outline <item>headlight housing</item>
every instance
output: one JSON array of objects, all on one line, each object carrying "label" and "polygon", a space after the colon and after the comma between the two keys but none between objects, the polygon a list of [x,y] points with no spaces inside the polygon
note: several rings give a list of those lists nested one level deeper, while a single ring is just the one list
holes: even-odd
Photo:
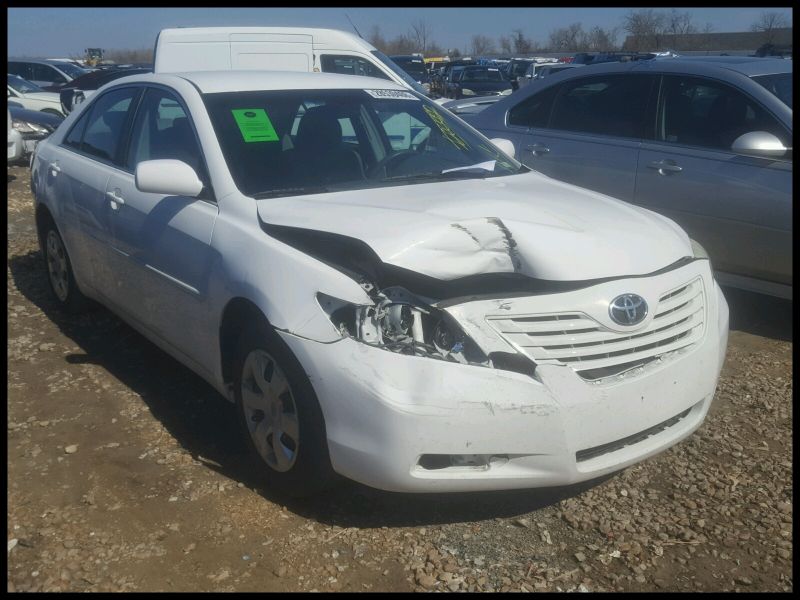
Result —
[{"label": "headlight housing", "polygon": [[33,123],[25,121],[19,120],[12,120],[12,127],[21,133],[49,133],[49,131],[46,127]]},{"label": "headlight housing", "polygon": [[499,95],[504,96],[511,95],[513,91],[514,90],[510,88],[500,92]]},{"label": "headlight housing", "polygon": [[472,90],[467,88],[462,88],[460,92],[464,95],[470,96],[474,96],[475,94],[476,93]]},{"label": "headlight housing", "polygon": [[490,360],[477,345],[463,330],[450,314],[428,304],[404,288],[394,286],[371,294],[375,302],[371,305],[356,305],[321,293],[317,293],[317,300],[341,335],[391,352],[483,366],[491,366]]}]

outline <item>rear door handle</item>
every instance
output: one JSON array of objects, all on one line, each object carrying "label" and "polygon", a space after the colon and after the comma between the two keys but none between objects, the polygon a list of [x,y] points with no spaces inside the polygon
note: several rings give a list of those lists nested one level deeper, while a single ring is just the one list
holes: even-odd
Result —
[{"label": "rear door handle", "polygon": [[667,175],[670,173],[678,173],[682,171],[682,167],[678,166],[674,161],[670,160],[664,160],[651,162],[646,166],[649,168],[658,170],[660,175]]},{"label": "rear door handle", "polygon": [[542,155],[546,154],[550,152],[550,148],[545,146],[541,144],[536,143],[526,146],[526,149],[536,156]]},{"label": "rear door handle", "polygon": [[58,165],[58,161],[56,161],[49,164],[50,168],[53,173],[56,174],[60,173],[62,170]]},{"label": "rear door handle", "polygon": [[119,189],[114,189],[116,190],[106,192],[106,196],[110,199],[111,203],[113,209],[117,209],[119,205],[124,205],[125,203],[124,199],[119,195]]}]

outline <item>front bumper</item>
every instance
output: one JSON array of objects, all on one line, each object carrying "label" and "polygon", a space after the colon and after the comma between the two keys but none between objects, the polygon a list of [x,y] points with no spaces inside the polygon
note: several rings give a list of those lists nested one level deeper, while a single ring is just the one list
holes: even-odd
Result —
[{"label": "front bumper", "polygon": [[[710,406],[725,353],[728,330],[728,307],[709,270],[705,276],[707,321],[703,337],[688,350],[661,364],[650,365],[643,374],[603,383],[588,383],[566,365],[538,365],[535,378],[513,372],[390,353],[347,338],[327,345],[285,333],[281,334],[305,369],[318,396],[325,419],[331,460],[336,472],[370,486],[391,491],[431,492],[489,490],[565,485],[598,477],[621,469],[657,453],[682,440],[700,426]],[[481,457],[479,466],[459,465],[433,468],[420,457],[433,455]]]}]

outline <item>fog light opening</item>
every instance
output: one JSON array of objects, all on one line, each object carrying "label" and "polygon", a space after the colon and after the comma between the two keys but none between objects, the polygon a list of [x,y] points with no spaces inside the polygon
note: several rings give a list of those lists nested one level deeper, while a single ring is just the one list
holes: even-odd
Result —
[{"label": "fog light opening", "polygon": [[480,470],[487,470],[493,467],[497,467],[507,463],[509,459],[508,455],[485,455],[471,454],[457,455],[435,454],[426,454],[419,457],[418,466],[426,470],[439,470],[451,468],[464,468]]}]

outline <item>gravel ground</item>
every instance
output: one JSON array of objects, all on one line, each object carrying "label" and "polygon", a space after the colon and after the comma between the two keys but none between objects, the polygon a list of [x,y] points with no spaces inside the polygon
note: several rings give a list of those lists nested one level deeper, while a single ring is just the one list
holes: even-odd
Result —
[{"label": "gravel ground", "polygon": [[727,360],[712,409],[703,426],[685,442],[647,461],[615,475],[576,486],[516,492],[423,496],[384,493],[348,482],[322,497],[293,502],[262,488],[236,431],[233,410],[205,383],[104,309],[73,318],[60,313],[50,297],[36,242],[26,167],[10,167],[8,202],[8,591],[330,591],[483,590],[514,591],[792,591],[792,304],[726,289],[732,312],[732,329]]}]

